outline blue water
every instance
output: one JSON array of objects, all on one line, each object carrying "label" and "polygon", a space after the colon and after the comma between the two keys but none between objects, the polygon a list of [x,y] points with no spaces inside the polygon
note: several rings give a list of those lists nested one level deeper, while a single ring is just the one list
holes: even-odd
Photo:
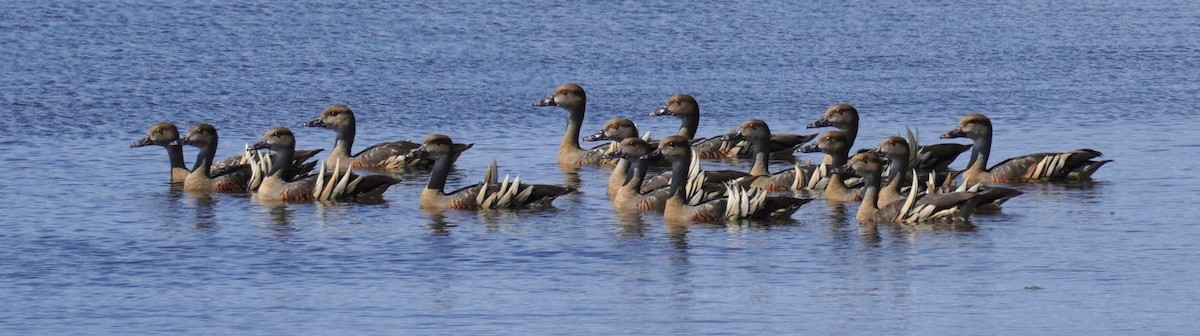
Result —
[{"label": "blue water", "polygon": [[[1200,328],[1196,208],[1200,113],[1200,5],[1192,2],[1084,1],[961,3],[839,1],[641,2],[465,1],[421,4],[296,2],[154,1],[91,1],[0,2],[0,8],[0,159],[0,210],[0,334],[476,334],[1189,334]],[[859,225],[853,209],[809,203],[788,222],[771,225],[667,227],[658,213],[619,217],[604,198],[605,167],[563,172],[553,163],[566,115],[558,109],[529,106],[563,82],[580,82],[589,92],[584,131],[597,131],[605,119],[624,114],[657,137],[675,132],[678,120],[643,116],[675,93],[691,93],[702,105],[701,135],[722,133],[747,118],[765,119],[778,133],[801,133],[831,103],[850,102],[864,115],[858,147],[872,146],[883,137],[915,126],[929,143],[969,112],[987,113],[997,126],[993,159],[1035,152],[1092,147],[1114,160],[1090,184],[1021,186],[1026,194],[1009,202],[1001,215],[976,216],[971,225],[912,228]],[[302,148],[331,147],[333,132],[298,127],[335,102],[350,105],[359,116],[358,149],[377,141],[419,138],[437,131],[477,145],[460,159],[450,187],[473,183],[492,159],[527,181],[578,185],[582,192],[559,199],[550,211],[426,214],[415,206],[425,175],[409,174],[377,204],[264,206],[241,194],[194,195],[170,190],[165,156],[159,148],[127,148],[154,122],[213,123],[222,135],[221,156],[232,155],[274,126],[293,126]],[[711,161],[706,168],[748,168],[748,163]]]}]

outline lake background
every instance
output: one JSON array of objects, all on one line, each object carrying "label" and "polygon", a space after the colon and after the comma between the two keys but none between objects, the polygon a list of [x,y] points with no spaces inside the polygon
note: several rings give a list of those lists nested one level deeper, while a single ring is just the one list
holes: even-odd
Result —
[{"label": "lake background", "polygon": [[[967,3],[836,1],[553,2],[549,1],[474,1],[417,3],[86,1],[0,3],[0,153],[0,210],[0,334],[475,334],[1189,334],[1200,328],[1200,256],[1197,250],[1197,153],[1200,149],[1200,4],[1186,1],[1034,1]],[[854,205],[833,208],[818,200],[804,206],[788,224],[668,228],[656,212],[630,217],[613,213],[603,191],[609,169],[592,167],[566,173],[553,164],[566,119],[562,109],[530,107],[564,81],[581,83],[590,98],[584,132],[594,132],[611,116],[628,116],[657,138],[676,131],[678,119],[643,116],[677,92],[695,95],[702,107],[701,136],[725,132],[747,118],[765,119],[777,133],[800,133],[831,104],[848,101],[864,118],[856,147],[872,147],[883,137],[915,126],[929,144],[969,112],[988,113],[997,128],[992,161],[1032,152],[1095,148],[1112,160],[1089,184],[1020,186],[1026,194],[1009,202],[1002,214],[974,217],[972,225],[910,228],[860,225],[853,220]],[[334,132],[298,127],[335,102],[352,106],[359,120],[357,150],[379,141],[421,138],[436,131],[476,145],[460,159],[450,187],[475,183],[490,160],[527,181],[579,185],[582,192],[558,199],[549,211],[424,214],[415,204],[426,175],[409,174],[376,205],[355,204],[264,206],[241,194],[191,195],[169,188],[166,156],[161,148],[127,148],[153,123],[172,120],[184,131],[197,122],[213,123],[221,133],[220,157],[237,154],[271,127],[292,126],[302,148],[331,147]],[[705,161],[706,168],[748,168],[748,163]]]}]

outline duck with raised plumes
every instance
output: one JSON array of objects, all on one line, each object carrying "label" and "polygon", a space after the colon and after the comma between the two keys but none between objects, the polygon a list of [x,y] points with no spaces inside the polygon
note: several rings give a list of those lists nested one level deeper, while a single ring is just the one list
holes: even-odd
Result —
[{"label": "duck with raised plumes", "polygon": [[855,154],[845,165],[834,168],[835,172],[860,175],[864,180],[864,195],[856,214],[856,219],[863,223],[915,223],[945,221],[966,221],[975,209],[976,205],[983,193],[970,191],[930,194],[932,193],[917,194],[914,188],[908,197],[888,203],[878,202],[884,161],[872,151]]},{"label": "duck with raised plumes", "polygon": [[989,118],[981,114],[969,114],[961,119],[957,127],[941,136],[944,138],[968,137],[974,141],[970,162],[962,173],[964,184],[971,185],[979,183],[1020,183],[1047,180],[1070,181],[1089,180],[1095,171],[1112,160],[1092,160],[1103,155],[1098,151],[1086,148],[1067,152],[1051,152],[1030,154],[1007,159],[989,168],[985,168],[989,159],[992,142],[993,127]]},{"label": "duck with raised plumes", "polygon": [[426,187],[422,191],[419,202],[420,208],[428,210],[444,210],[449,209],[464,210],[509,209],[548,207],[555,198],[575,191],[575,188],[554,185],[521,183],[519,176],[511,181],[506,176],[502,183],[498,181],[495,162],[490,166],[481,183],[446,193],[444,189],[448,175],[458,155],[465,149],[462,145],[453,143],[449,136],[441,134],[433,134],[426,137],[421,146],[408,155],[417,159],[428,159],[435,162]]},{"label": "duck with raised plumes", "polygon": [[768,197],[765,190],[753,188],[747,189],[735,183],[726,184],[726,192],[719,196],[711,197],[703,190],[704,178],[698,162],[699,158],[692,150],[690,141],[684,136],[673,135],[662,139],[658,148],[646,156],[652,159],[660,155],[672,163],[672,175],[669,191],[669,195],[664,208],[664,220],[673,223],[682,223],[745,219],[774,219],[790,217],[799,207],[811,200],[779,196]]},{"label": "duck with raised plumes", "polygon": [[[390,186],[400,182],[398,178],[386,175],[360,175],[352,173],[348,163],[344,163],[339,160],[332,162],[323,162],[317,173],[290,179],[286,168],[295,156],[296,138],[290,129],[281,127],[268,130],[260,141],[254,144],[250,149],[256,150],[263,149],[274,151],[274,155],[263,160],[250,163],[255,173],[262,176],[260,186],[253,196],[258,200],[264,202],[296,202],[366,200],[379,199]],[[270,164],[264,160],[271,160]]]}]

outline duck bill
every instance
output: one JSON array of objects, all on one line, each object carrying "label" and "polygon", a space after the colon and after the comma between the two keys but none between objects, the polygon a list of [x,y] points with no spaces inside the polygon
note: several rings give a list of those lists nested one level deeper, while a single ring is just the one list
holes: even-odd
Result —
[{"label": "duck bill", "polygon": [[558,106],[558,105],[553,95],[552,95],[540,100],[533,102],[533,106]]},{"label": "duck bill", "polygon": [[641,160],[649,160],[653,161],[655,160],[659,160],[663,158],[663,153],[662,155],[661,150],[655,150],[647,154],[640,157]]},{"label": "duck bill", "polygon": [[734,132],[736,133],[731,133],[724,135],[724,139],[726,140],[733,141],[740,141],[747,140],[747,137],[739,132]]},{"label": "duck bill", "polygon": [[674,116],[675,114],[674,112],[670,110],[665,106],[664,107],[648,113],[649,116]]},{"label": "duck bill", "polygon": [[270,144],[264,139],[263,139],[247,148],[247,150],[249,150],[270,149]]},{"label": "duck bill", "polygon": [[948,132],[941,135],[940,138],[956,138],[965,137],[968,135],[959,127],[957,127],[949,132]]},{"label": "duck bill", "polygon": [[599,141],[610,140],[610,137],[603,131],[599,131],[599,132],[585,136],[582,140],[590,142]]},{"label": "duck bill", "polygon": [[423,145],[411,151],[405,155],[405,159],[411,160],[422,159],[426,159],[429,157],[429,153]]},{"label": "duck bill", "polygon": [[832,126],[832,123],[826,118],[822,117],[822,118],[814,122],[807,125],[807,128],[813,128],[828,127]]},{"label": "duck bill", "polygon": [[805,145],[797,148],[797,152],[798,151],[802,153],[814,153],[821,152],[821,150],[817,144],[808,144],[810,145]]},{"label": "duck bill", "polygon": [[142,147],[152,145],[156,144],[155,143],[150,137],[144,137],[144,138],[134,142],[130,145],[130,148]]},{"label": "duck bill", "polygon": [[602,156],[607,159],[619,159],[626,158],[626,154],[619,150],[617,150],[612,152],[603,154],[605,155]]},{"label": "duck bill", "polygon": [[844,166],[835,167],[830,170],[830,173],[835,174],[856,174],[856,170],[852,167],[848,165],[844,165]]},{"label": "duck bill", "polygon": [[303,124],[304,127],[326,127],[326,123],[322,122],[324,121],[320,119],[314,119]]}]

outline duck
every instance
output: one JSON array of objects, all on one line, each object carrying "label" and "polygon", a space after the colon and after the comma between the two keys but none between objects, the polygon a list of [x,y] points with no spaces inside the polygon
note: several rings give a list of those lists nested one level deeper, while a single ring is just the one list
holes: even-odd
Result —
[{"label": "duck", "polygon": [[[700,109],[697,101],[693,96],[686,94],[676,94],[668,98],[665,106],[649,113],[650,116],[674,116],[680,119],[681,126],[677,134],[686,137],[694,142],[694,149],[703,159],[730,158],[752,158],[753,156],[750,143],[743,141],[735,141],[727,134],[704,139],[697,139],[696,135],[700,118]],[[771,136],[769,151],[774,158],[791,158],[792,151],[797,147],[811,140],[815,135],[776,134]]]},{"label": "duck", "polygon": [[248,192],[250,187],[251,172],[248,165],[233,165],[219,171],[212,171],[213,162],[219,139],[216,128],[212,124],[203,123],[193,126],[185,136],[173,143],[180,145],[198,146],[199,150],[192,171],[185,177],[183,186],[185,191],[204,192]]},{"label": "duck", "polygon": [[[410,168],[429,168],[433,162],[420,160],[404,161],[405,155],[420,145],[408,140],[377,143],[355,154],[351,154],[352,147],[356,133],[356,121],[354,112],[347,105],[335,104],[327,107],[322,111],[319,118],[306,122],[302,126],[325,128],[336,132],[336,138],[334,146],[325,162],[341,162],[356,170],[393,171],[398,171]],[[468,149],[473,144],[467,144]]]},{"label": "duck", "polygon": [[[170,183],[182,185],[184,181],[191,172],[184,162],[183,145],[176,143],[180,138],[180,133],[176,125],[170,122],[160,122],[150,126],[143,138],[132,143],[131,148],[143,147],[153,145],[161,146],[167,150],[171,164]],[[215,171],[222,171],[229,167],[246,163],[242,155],[229,157],[212,163],[210,172]],[[305,155],[314,155],[322,150],[318,149],[311,151],[305,151]]]},{"label": "duck", "polygon": [[901,188],[909,178],[909,165],[911,158],[911,149],[907,140],[899,136],[888,136],[883,139],[877,147],[870,150],[877,155],[883,158],[888,162],[887,166],[886,183],[879,192],[877,202],[880,204],[889,204],[904,197],[901,193]]},{"label": "duck", "polygon": [[[627,138],[634,138],[639,137],[637,128],[633,121],[627,118],[618,116],[607,121],[602,129],[595,133],[585,136],[582,140],[587,142],[606,141],[608,143],[593,147],[590,151],[600,151],[606,154],[610,153],[615,150],[618,144],[623,140]],[[611,158],[607,156],[602,156],[600,163],[602,165],[620,165],[620,160]],[[649,132],[640,136],[646,141],[651,141]],[[656,140],[650,143],[657,145]],[[614,172],[620,171],[615,169]],[[660,162],[665,165],[665,162]]]},{"label": "duck", "polygon": [[828,177],[818,183],[824,185],[822,197],[828,201],[843,202],[850,202],[860,200],[862,196],[849,188],[844,177],[840,174],[832,172],[832,168],[844,165],[849,155],[849,149],[850,137],[841,131],[826,131],[817,136],[815,142],[801,147],[797,150],[803,153],[809,153],[822,152],[826,154],[824,160],[826,169],[817,168],[817,175],[822,176],[824,172],[829,171]]},{"label": "duck", "polygon": [[[652,145],[643,139],[634,137],[624,139],[618,144],[617,149],[607,154],[608,157],[616,158],[624,162],[617,165],[628,165],[629,173],[623,175],[619,180],[610,182],[617,182],[616,189],[609,195],[615,210],[622,212],[653,211],[663,211],[669,194],[669,188],[644,189],[643,184],[647,171],[651,163],[651,159],[644,157],[653,150]],[[614,171],[613,178],[617,180],[618,174]]]},{"label": "duck", "polygon": [[747,183],[752,187],[764,189],[769,192],[784,191],[794,191],[803,188],[807,183],[807,178],[812,175],[815,170],[813,166],[801,166],[798,162],[792,168],[771,174],[768,167],[769,147],[767,143],[771,141],[771,132],[767,123],[760,119],[748,119],[740,125],[738,131],[732,135],[732,140],[749,142],[753,151],[753,163],[748,177],[743,178],[743,183]]},{"label": "duck", "polygon": [[945,221],[965,221],[970,217],[983,193],[968,191],[944,193],[934,193],[916,194],[916,188],[912,188],[908,197],[888,203],[879,202],[879,196],[883,166],[883,160],[871,150],[855,154],[846,164],[832,169],[836,173],[855,174],[864,178],[864,196],[856,213],[856,219],[860,222],[868,224],[891,223],[910,224]]},{"label": "duck", "polygon": [[620,143],[627,139],[639,139],[645,141],[649,141],[649,135],[648,133],[641,138],[637,138],[637,129],[633,122],[626,118],[622,117],[615,117],[607,122],[602,130],[596,133],[589,135],[584,138],[585,141],[610,141],[610,143],[599,146],[593,149],[602,149],[605,154],[603,162],[606,164],[613,164],[613,169],[606,190],[606,195],[611,198],[619,187],[626,182],[629,173],[631,160],[609,155],[618,150]]},{"label": "duck", "polygon": [[989,159],[992,142],[993,127],[989,118],[982,114],[968,114],[960,119],[957,127],[941,136],[943,138],[954,138],[965,137],[973,140],[971,159],[962,174],[964,184],[971,185],[979,183],[1025,183],[1039,181],[1079,181],[1090,180],[1092,175],[1101,167],[1112,160],[1092,160],[1103,155],[1100,151],[1086,148],[1065,152],[1051,152],[1030,154],[1007,159],[989,168],[985,168]]},{"label": "duck", "polygon": [[[917,142],[915,136],[911,142],[916,148],[915,155],[910,165],[923,173],[929,171],[936,171],[944,174],[949,170],[948,166],[962,153],[969,149],[969,145],[949,143],[920,146]],[[847,136],[847,148],[854,148],[859,128],[859,114],[856,108],[846,103],[838,103],[827,108],[822,117],[806,126],[810,128],[835,127]]]},{"label": "duck", "polygon": [[443,191],[449,173],[457,157],[465,148],[460,144],[455,144],[447,134],[431,134],[425,138],[421,146],[407,155],[415,158],[432,160],[434,164],[427,184],[420,195],[419,208],[427,210],[445,210],[449,209],[462,210],[509,209],[549,207],[556,197],[577,191],[571,187],[542,184],[522,184],[519,177],[510,182],[507,175],[502,183],[497,182],[497,170],[495,160],[488,168],[483,180],[476,185],[463,188],[447,193]]},{"label": "duck", "polygon": [[[398,178],[387,175],[359,175],[351,172],[350,164],[341,162],[339,158],[334,160],[332,172],[327,175],[327,161],[322,162],[317,174],[309,174],[289,179],[286,167],[294,160],[296,139],[294,133],[286,127],[268,129],[261,140],[251,146],[250,150],[266,149],[274,152],[274,156],[266,157],[271,161],[253,159],[250,165],[254,173],[263,175],[260,185],[254,194],[254,198],[262,202],[269,202],[355,201],[380,199],[385,191],[391,186],[401,182]],[[340,170],[345,166],[345,171]]]},{"label": "duck", "polygon": [[624,138],[638,137],[638,129],[632,120],[627,118],[618,116],[606,121],[601,130],[586,136],[582,139],[587,142],[604,141],[611,141],[601,146],[608,146],[611,144],[621,142]]},{"label": "duck", "polygon": [[566,83],[557,87],[552,94],[543,99],[534,102],[533,106],[537,107],[554,106],[562,108],[568,112],[568,122],[563,138],[560,144],[557,161],[562,166],[578,166],[599,164],[603,161],[604,150],[585,150],[580,145],[579,139],[586,109],[586,94],[582,86],[575,83]]},{"label": "duck", "polygon": [[673,223],[706,222],[726,220],[755,219],[773,219],[788,218],[801,206],[812,200],[783,196],[767,196],[765,190],[754,188],[747,189],[735,183],[725,184],[727,190],[722,196],[708,197],[700,187],[705,182],[699,163],[700,158],[692,149],[690,140],[681,135],[672,135],[662,139],[658,148],[644,157],[651,159],[661,156],[672,163],[672,175],[666,202],[664,208],[664,220]]}]

